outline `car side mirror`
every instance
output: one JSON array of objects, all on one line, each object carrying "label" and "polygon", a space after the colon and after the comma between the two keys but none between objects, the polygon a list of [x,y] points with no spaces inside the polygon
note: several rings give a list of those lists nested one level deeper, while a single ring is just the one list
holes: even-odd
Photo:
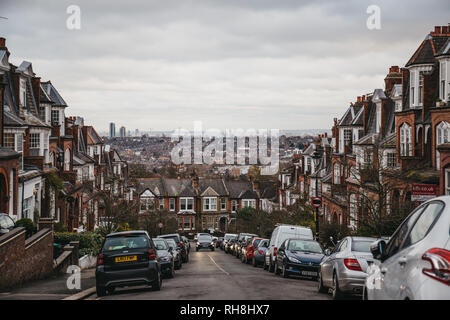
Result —
[{"label": "car side mirror", "polygon": [[386,257],[387,253],[386,250],[387,246],[386,241],[381,239],[374,242],[370,247],[371,252],[374,258],[381,261],[384,261]]}]

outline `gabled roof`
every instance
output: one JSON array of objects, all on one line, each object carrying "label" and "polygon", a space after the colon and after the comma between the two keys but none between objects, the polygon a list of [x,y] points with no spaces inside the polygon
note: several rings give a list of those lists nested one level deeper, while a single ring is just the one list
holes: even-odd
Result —
[{"label": "gabled roof", "polygon": [[449,37],[441,48],[437,53],[436,56],[443,56],[450,55],[450,37]]},{"label": "gabled roof", "polygon": [[408,67],[412,65],[425,64],[433,64],[435,61],[435,56],[439,54],[440,51],[447,42],[450,34],[445,35],[441,34],[437,35],[433,33],[428,34],[419,47],[408,61],[405,66]]},{"label": "gabled roof", "polygon": [[34,76],[35,75],[33,71],[31,62],[25,61],[23,61],[16,70],[16,71],[30,76]]},{"label": "gabled roof", "polygon": [[202,194],[209,188],[211,188],[220,196],[226,196],[227,194],[224,183],[223,183],[222,179],[199,179],[198,188],[199,186],[199,193]]},{"label": "gabled roof", "polygon": [[66,103],[54,86],[52,84],[49,80],[48,82],[42,82],[41,85],[46,93],[51,99],[54,103],[56,105],[60,106],[67,107],[67,105]]}]

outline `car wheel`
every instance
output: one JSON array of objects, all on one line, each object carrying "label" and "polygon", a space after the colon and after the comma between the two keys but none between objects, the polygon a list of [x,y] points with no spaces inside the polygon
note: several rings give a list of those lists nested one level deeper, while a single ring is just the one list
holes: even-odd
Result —
[{"label": "car wheel", "polygon": [[332,296],[334,300],[337,300],[342,299],[342,293],[339,288],[338,278],[337,277],[336,273],[334,273],[333,276],[333,281]]},{"label": "car wheel", "polygon": [[157,274],[157,278],[152,284],[152,290],[155,291],[160,291],[162,284],[162,279],[161,274],[159,271]]},{"label": "car wheel", "polygon": [[272,273],[274,272],[274,265],[269,261],[268,271]]},{"label": "car wheel", "polygon": [[274,266],[274,271],[275,275],[279,275],[280,273],[279,266],[278,268],[278,263],[276,260]]},{"label": "car wheel", "polygon": [[211,248],[211,251],[215,251],[215,248]]},{"label": "car wheel", "polygon": [[106,289],[105,287],[97,286],[96,287],[96,293],[98,297],[102,297],[106,295]]},{"label": "car wheel", "polygon": [[285,278],[289,278],[289,273],[286,269],[286,267],[284,264],[282,267],[282,277]]},{"label": "car wheel", "polygon": [[268,270],[268,266],[264,260],[263,266],[263,270]]},{"label": "car wheel", "polygon": [[252,259],[252,263],[253,267],[257,267],[258,265],[254,257]]},{"label": "car wheel", "polygon": [[323,286],[323,284],[321,272],[319,272],[317,280],[318,282],[318,292],[321,293],[326,293],[328,292],[327,288]]},{"label": "car wheel", "polygon": [[196,249],[197,253],[199,250],[197,247]]}]

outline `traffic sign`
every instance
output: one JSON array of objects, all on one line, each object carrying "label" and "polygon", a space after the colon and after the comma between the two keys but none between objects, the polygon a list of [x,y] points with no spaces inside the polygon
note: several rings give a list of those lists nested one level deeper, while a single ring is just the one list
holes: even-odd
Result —
[{"label": "traffic sign", "polygon": [[320,197],[314,197],[311,199],[311,203],[313,207],[318,208],[322,206],[322,198]]},{"label": "traffic sign", "polygon": [[158,225],[158,226],[161,230],[163,228],[163,224],[160,222]]}]

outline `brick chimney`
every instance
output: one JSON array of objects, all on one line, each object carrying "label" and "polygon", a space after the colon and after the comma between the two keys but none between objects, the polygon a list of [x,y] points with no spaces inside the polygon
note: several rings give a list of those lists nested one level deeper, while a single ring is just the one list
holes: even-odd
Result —
[{"label": "brick chimney", "polygon": [[33,92],[33,94],[35,98],[38,109],[38,112],[40,112],[40,107],[39,109],[40,101],[40,77],[33,77],[31,81]]},{"label": "brick chimney", "polygon": [[197,189],[199,184],[199,180],[198,176],[194,176],[192,180],[192,187],[195,189]]},{"label": "brick chimney", "polygon": [[389,68],[389,72],[387,75],[384,80],[385,82],[385,91],[390,92],[396,83],[397,84],[401,84],[402,82],[402,74],[401,74],[398,66],[392,66]]},{"label": "brick chimney", "polygon": [[252,182],[252,187],[253,191],[258,191],[259,189],[259,181],[256,181],[254,178]]},{"label": "brick chimney", "polygon": [[6,39],[4,37],[0,37],[0,49],[2,47],[6,47]]},{"label": "brick chimney", "polygon": [[357,100],[358,103],[361,102],[361,96],[359,96],[358,95]]}]

